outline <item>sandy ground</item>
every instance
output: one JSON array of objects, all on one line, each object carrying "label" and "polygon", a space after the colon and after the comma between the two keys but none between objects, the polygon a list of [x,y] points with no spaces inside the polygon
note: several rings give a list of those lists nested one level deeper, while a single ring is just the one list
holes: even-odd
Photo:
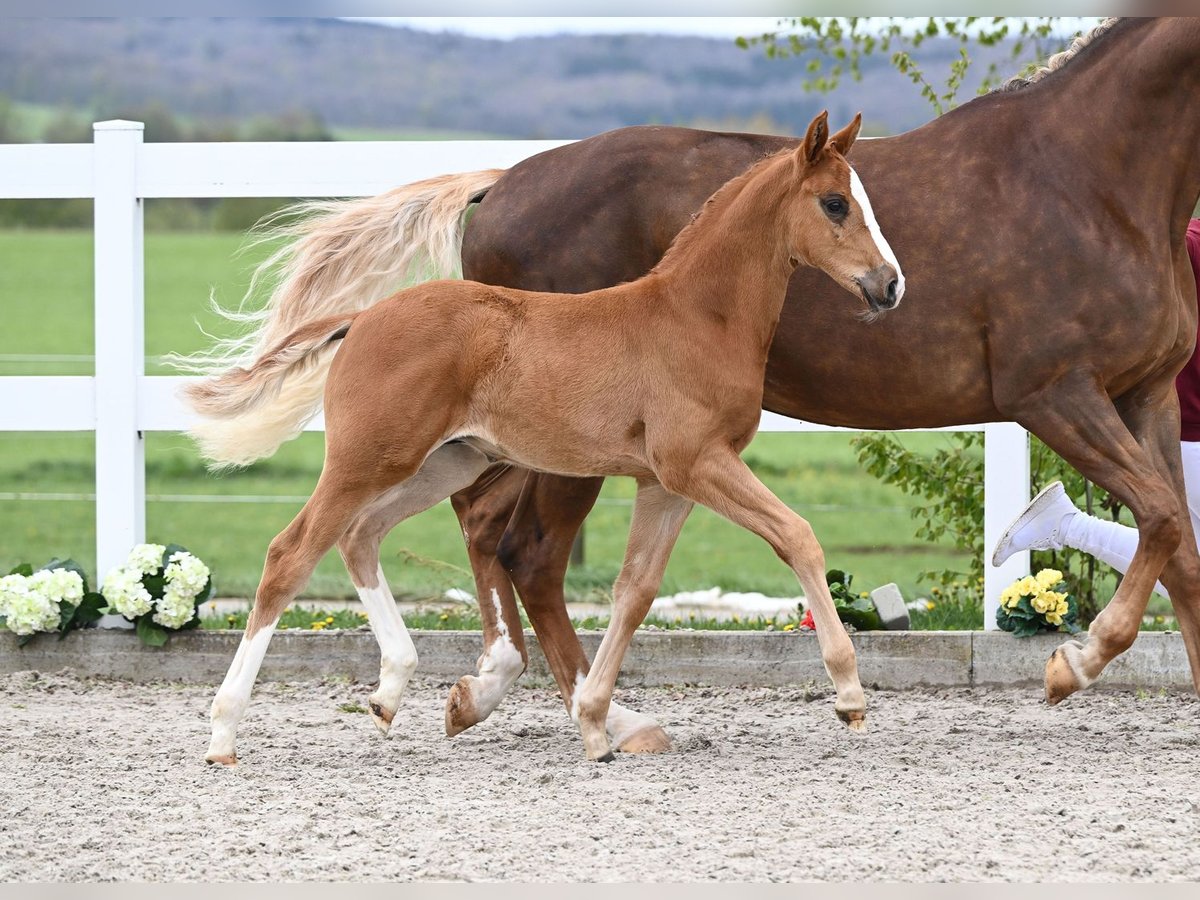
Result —
[{"label": "sandy ground", "polygon": [[677,740],[675,753],[589,764],[554,692],[519,688],[487,722],[451,741],[441,733],[444,685],[415,682],[391,739],[380,737],[366,715],[339,707],[365,704],[369,686],[337,683],[260,686],[240,736],[241,765],[230,770],[204,766],[210,687],[129,684],[25,673],[0,679],[0,877],[5,880],[402,879],[471,880],[1175,880],[1200,878],[1200,702],[1180,695],[1087,694],[1051,710],[1032,691],[872,693],[870,734],[860,739],[837,725],[826,689],[663,689],[622,691],[622,701],[659,718]]}]

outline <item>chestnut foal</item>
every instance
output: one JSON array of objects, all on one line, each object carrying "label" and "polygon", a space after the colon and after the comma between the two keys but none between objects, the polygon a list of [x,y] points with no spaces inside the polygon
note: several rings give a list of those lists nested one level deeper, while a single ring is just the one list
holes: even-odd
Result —
[{"label": "chestnut foal", "polygon": [[[494,461],[503,459],[530,469],[574,475],[627,475],[637,479],[637,494],[625,562],[615,585],[611,625],[571,704],[590,760],[609,761],[610,698],[627,646],[654,599],[673,545],[694,503],[701,503],[764,538],[795,572],[813,609],[823,660],[837,690],[836,713],[853,730],[865,726],[865,706],[852,644],[841,625],[824,579],[824,555],[808,524],[763,486],[738,456],[758,428],[766,360],[791,273],[800,264],[819,267],[876,313],[896,306],[904,292],[901,272],[875,221],[866,193],[845,158],[858,133],[861,117],[830,138],[825,112],[812,121],[802,146],[768,157],[720,189],[652,272],[636,281],[585,296],[535,293],[457,281],[430,282],[402,291],[362,312],[318,319],[300,327],[253,363],[192,386],[188,394],[198,413],[215,419],[238,417],[267,404],[285,379],[334,342],[341,341],[325,387],[326,459],[317,487],[302,511],[270,546],[253,610],[234,662],[213,703],[209,762],[236,763],[235,733],[277,619],[330,547],[338,545],[381,646],[380,684],[369,701],[376,724],[386,733],[418,659],[379,565],[379,542],[396,523],[468,486]],[[491,658],[520,657],[503,628]]]}]

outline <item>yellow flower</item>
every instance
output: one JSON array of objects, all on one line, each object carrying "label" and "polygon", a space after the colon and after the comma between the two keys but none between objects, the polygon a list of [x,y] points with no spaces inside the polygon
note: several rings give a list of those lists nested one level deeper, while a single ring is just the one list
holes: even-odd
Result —
[{"label": "yellow flower", "polygon": [[1040,589],[1044,591],[1054,587],[1062,580],[1062,572],[1054,569],[1043,569],[1036,575],[1035,579]]},{"label": "yellow flower", "polygon": [[1045,593],[1033,596],[1031,603],[1035,611],[1039,613],[1046,613],[1050,608],[1050,604]]},{"label": "yellow flower", "polygon": [[328,616],[325,620],[326,624],[332,624],[334,623],[334,619],[332,616]]},{"label": "yellow flower", "polygon": [[865,591],[861,592],[860,591],[859,597],[862,598],[867,598],[869,597],[869,593]]},{"label": "yellow flower", "polygon": [[1016,583],[1003,590],[1000,597],[1001,605],[1007,609],[1013,609],[1019,604],[1021,597],[1020,593],[1017,589]]},{"label": "yellow flower", "polygon": [[783,626],[783,631],[791,631],[795,630],[796,626],[795,622],[789,622]]},{"label": "yellow flower", "polygon": [[932,611],[936,606],[935,602],[930,601],[926,601],[925,607],[928,611]]},{"label": "yellow flower", "polygon": [[322,621],[316,621],[311,624],[311,630],[315,630],[319,631],[324,629],[326,627],[326,623]]},{"label": "yellow flower", "polygon": [[1063,622],[1062,616],[1056,612],[1051,612],[1046,615],[1047,622],[1056,626],[1061,626]]},{"label": "yellow flower", "polygon": [[1021,595],[1032,597],[1038,593],[1040,589],[1037,580],[1032,576],[1026,576],[1015,583],[1016,588]]}]

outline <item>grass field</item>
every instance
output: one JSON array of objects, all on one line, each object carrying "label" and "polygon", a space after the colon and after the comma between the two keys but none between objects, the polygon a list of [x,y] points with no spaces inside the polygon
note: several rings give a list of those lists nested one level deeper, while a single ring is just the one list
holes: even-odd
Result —
[{"label": "grass field", "polygon": [[[289,521],[313,487],[322,459],[321,435],[305,435],[248,471],[217,477],[207,474],[183,435],[155,433],[147,436],[148,538],[184,544],[211,563],[222,595],[251,594],[270,538]],[[856,588],[897,581],[908,598],[920,593],[917,574],[921,569],[965,566],[966,559],[951,548],[927,545],[914,538],[910,499],[859,470],[846,435],[761,435],[747,451],[747,459],[773,490],[812,521],[830,564],[856,574]],[[86,374],[92,371],[91,235],[86,233],[0,231],[0,302],[5,312],[5,328],[0,331],[0,374]],[[235,258],[241,236],[225,234],[148,234],[146,240],[146,348],[148,373],[166,373],[156,357],[167,352],[199,349],[204,340],[193,319],[210,329],[219,324],[204,308],[211,287],[222,304],[240,300],[251,260]],[[719,585],[728,590],[755,590],[786,596],[800,593],[795,580],[764,543],[701,509],[689,521],[667,574],[664,592]],[[88,499],[26,500],[0,499],[0,568],[68,553],[93,570],[94,506]],[[461,538],[447,503],[398,527],[384,546],[385,567],[398,594],[421,597],[471,585]],[[0,434],[0,492],[74,495],[93,491],[93,442],[90,434]],[[612,478],[586,528],[586,565],[571,572],[570,593],[583,597],[606,593],[619,566],[631,507],[632,482]],[[323,562],[308,591],[308,597],[351,596],[348,580],[335,553]],[[915,448],[928,450],[947,439],[939,434],[912,434],[904,440]]]}]

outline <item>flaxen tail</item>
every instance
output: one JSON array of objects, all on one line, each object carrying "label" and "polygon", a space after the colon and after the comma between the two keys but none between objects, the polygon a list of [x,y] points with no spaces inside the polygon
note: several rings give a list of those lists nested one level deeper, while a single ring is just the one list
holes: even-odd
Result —
[{"label": "flaxen tail", "polygon": [[[247,465],[274,452],[281,443],[298,435],[306,422],[319,412],[332,352],[317,352],[332,341],[327,333],[322,344],[319,325],[326,321],[349,322],[349,314],[359,312],[403,287],[430,279],[462,277],[460,257],[465,215],[470,203],[500,179],[503,169],[429,178],[371,198],[299,203],[283,211],[260,228],[250,246],[286,241],[257,268],[240,309],[216,311],[243,331],[240,336],[217,341],[211,351],[170,359],[179,370],[211,378],[184,391],[189,404],[205,419],[190,432],[214,467]],[[246,309],[265,287],[270,297],[261,309]],[[287,344],[303,332],[305,349]]]},{"label": "flaxen tail", "polygon": [[[359,313],[349,313],[320,319],[301,326],[247,367],[236,366],[220,375],[190,383],[183,392],[193,409],[209,421],[192,431],[206,457],[214,459],[216,450],[234,458],[220,461],[226,465],[237,464],[248,451],[239,444],[239,435],[243,429],[235,428],[232,434],[225,432],[229,423],[244,423],[266,403],[274,405],[271,421],[299,421],[299,428],[312,415],[304,398],[286,398],[282,389],[290,376],[302,376],[306,368],[316,368],[322,357],[321,352],[346,336]],[[215,449],[208,445],[214,439],[219,443]]]}]

